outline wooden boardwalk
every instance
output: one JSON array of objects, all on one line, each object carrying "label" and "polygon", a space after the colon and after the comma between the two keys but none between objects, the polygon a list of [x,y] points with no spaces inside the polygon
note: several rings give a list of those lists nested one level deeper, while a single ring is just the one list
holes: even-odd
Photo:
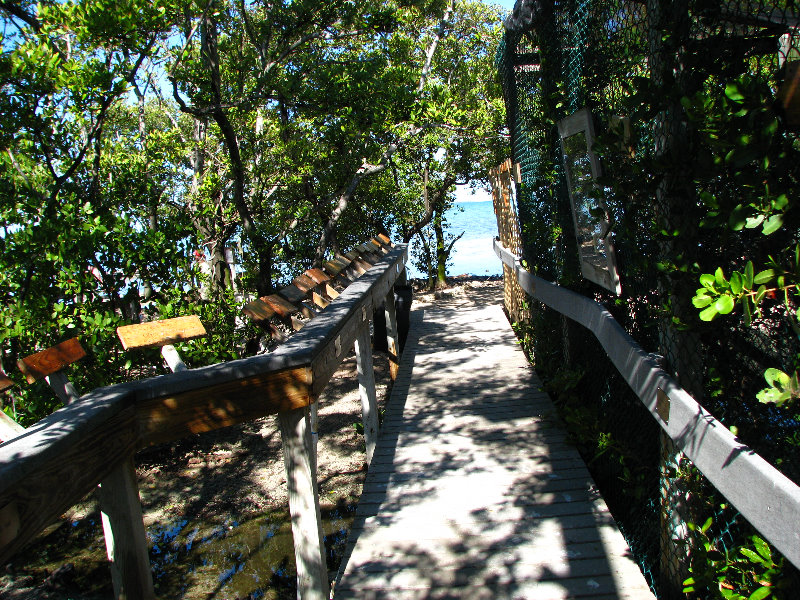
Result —
[{"label": "wooden boardwalk", "polygon": [[334,592],[335,599],[469,599],[654,598],[636,564],[628,557],[628,549],[576,450],[569,444],[554,415],[554,408],[520,349],[501,308],[502,288],[492,288],[491,297],[451,302],[412,312],[412,327],[351,533],[347,553]]}]

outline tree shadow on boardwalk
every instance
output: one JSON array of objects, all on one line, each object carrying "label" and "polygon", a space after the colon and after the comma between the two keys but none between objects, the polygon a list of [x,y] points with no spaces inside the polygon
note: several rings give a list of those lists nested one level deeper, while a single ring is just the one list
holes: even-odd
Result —
[{"label": "tree shadow on boardwalk", "polygon": [[497,306],[497,291],[455,299],[451,304],[414,312],[412,328],[375,456],[369,472],[349,543],[349,555],[335,590],[335,598],[475,598],[653,598],[576,450],[569,444],[536,375],[526,362]]}]

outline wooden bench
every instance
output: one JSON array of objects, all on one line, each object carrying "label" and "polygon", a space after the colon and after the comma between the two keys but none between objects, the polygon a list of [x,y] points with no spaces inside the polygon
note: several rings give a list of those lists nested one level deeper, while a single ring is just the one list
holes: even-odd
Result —
[{"label": "wooden bench", "polygon": [[[43,378],[62,402],[66,405],[76,400],[79,396],[74,387],[63,372],[66,367],[84,357],[85,353],[77,338],[72,338],[52,347],[24,358],[17,363],[20,370],[25,376],[30,385]],[[0,443],[10,440],[24,432],[25,428],[20,425],[6,414],[0,410]],[[0,369],[0,392],[6,393],[15,383]]]},{"label": "wooden bench", "polygon": [[313,318],[333,300],[339,296],[340,292],[364,273],[391,249],[392,243],[387,236],[381,235],[342,256],[327,261],[322,268],[312,268],[295,278],[291,284],[281,289],[277,293],[258,298],[246,304],[242,311],[257,324],[268,330],[275,340],[284,342],[289,336],[282,330],[281,326],[298,332],[307,321]]},{"label": "wooden bench", "polygon": [[75,337],[39,352],[19,360],[17,364],[19,369],[25,376],[28,383],[32,384],[39,380],[44,379],[53,391],[63,403],[67,405],[78,399],[79,395],[65,374],[64,369],[70,365],[84,358],[86,354],[77,337]]}]

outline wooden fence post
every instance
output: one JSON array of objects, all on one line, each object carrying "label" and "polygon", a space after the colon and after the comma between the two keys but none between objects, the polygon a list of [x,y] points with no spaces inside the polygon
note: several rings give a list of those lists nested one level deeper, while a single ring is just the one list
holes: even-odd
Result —
[{"label": "wooden fence post", "polygon": [[167,344],[161,347],[161,353],[171,371],[174,372],[180,372],[188,369],[174,345],[170,344]]},{"label": "wooden fence post", "polygon": [[366,449],[366,459],[368,466],[371,462],[376,444],[378,429],[378,413],[373,361],[369,325],[369,319],[363,323],[358,332],[355,343],[359,389],[362,407],[362,411]]},{"label": "wooden fence post", "polygon": [[330,591],[323,539],[322,525],[316,477],[316,473],[312,468],[312,442],[309,407],[278,413],[278,420],[281,434],[294,542],[297,572],[298,598],[302,600],[329,600]]},{"label": "wooden fence post", "polygon": [[107,554],[110,563],[115,595],[117,599],[155,599],[146,536],[133,459],[129,457],[118,465],[100,484],[97,491],[101,511]]},{"label": "wooden fence post", "polygon": [[396,312],[394,298],[394,288],[391,288],[385,298],[384,304],[385,308],[387,342],[390,362],[390,373],[392,380],[396,379],[399,369],[399,341]]}]

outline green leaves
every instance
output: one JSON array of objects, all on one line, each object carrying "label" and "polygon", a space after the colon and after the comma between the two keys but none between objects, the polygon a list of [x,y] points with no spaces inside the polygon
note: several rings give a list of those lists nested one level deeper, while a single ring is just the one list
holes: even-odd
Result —
[{"label": "green leaves", "polygon": [[731,100],[735,102],[739,102],[744,101],[745,97],[742,92],[738,83],[736,82],[729,82],[725,87],[725,96]]},{"label": "green leaves", "polygon": [[[738,303],[742,305],[745,324],[749,326],[754,316],[761,317],[761,304],[767,296],[774,297],[778,291],[783,291],[787,314],[796,322],[796,317],[790,305],[790,295],[796,295],[799,269],[797,264],[791,266],[787,271],[775,261],[770,259],[770,267],[756,273],[752,261],[747,262],[743,272],[733,271],[729,281],[720,267],[712,274],[703,274],[698,278],[702,287],[697,289],[692,301],[695,308],[703,309],[698,316],[704,321],[711,321],[719,314],[731,314]],[[800,264],[800,254],[795,247],[794,255],[796,262]],[[765,285],[772,283],[774,279],[778,287],[769,289]]]},{"label": "green leaves", "polygon": [[[701,164],[695,176],[701,198],[709,210],[701,222],[703,227],[728,227],[735,232],[753,228],[770,237],[785,228],[797,194],[797,170],[796,151],[791,148],[791,137],[783,133],[778,116],[773,107],[774,96],[769,79],[761,74],[743,73],[718,85],[710,85],[681,100],[684,110],[699,134],[698,160]],[[707,201],[713,197],[713,206]]]},{"label": "green leaves", "polygon": [[740,272],[734,272],[731,281],[726,280],[722,269],[718,268],[714,274],[702,274],[699,281],[703,287],[697,290],[692,300],[694,306],[699,309],[703,309],[699,315],[702,321],[711,321],[719,314],[730,314],[735,307],[737,297],[741,295],[743,289],[745,277]]},{"label": "green leaves", "polygon": [[731,213],[728,221],[730,228],[736,231],[740,231],[745,227],[748,222],[748,211],[742,204],[738,204]]},{"label": "green leaves", "polygon": [[731,211],[728,221],[729,227],[735,231],[740,231],[745,228],[754,229],[762,226],[762,235],[771,235],[780,229],[784,223],[784,213],[789,209],[789,202],[785,194],[775,199],[770,200],[768,204],[764,204],[760,201],[745,205],[740,203]]},{"label": "green leaves", "polygon": [[773,233],[779,229],[783,224],[783,214],[775,214],[765,219],[763,226],[762,233],[765,235],[769,235]]},{"label": "green leaves", "polygon": [[[757,285],[765,284],[771,281],[775,276],[775,269],[765,269],[753,277],[753,283]],[[749,266],[752,267],[752,263],[748,262]]]},{"label": "green leaves", "polygon": [[770,596],[771,594],[771,588],[764,586],[759,588],[755,591],[749,596],[748,595],[748,600],[761,600]]},{"label": "green leaves", "polygon": [[[741,273],[737,271],[734,271],[731,276],[730,283],[730,287],[732,294],[737,295],[741,294],[744,286],[745,276]],[[752,266],[751,262],[750,264],[751,268]]]},{"label": "green leaves", "polygon": [[[699,279],[701,285],[692,300],[694,307],[700,310],[699,316],[702,321],[712,321],[719,315],[730,314],[739,303],[742,307],[742,317],[745,325],[751,325],[754,318],[761,318],[761,304],[768,296],[776,299],[778,293],[782,294],[784,313],[796,334],[800,331],[796,306],[798,291],[798,277],[800,273],[800,244],[797,244],[791,254],[788,267],[782,266],[771,257],[769,267],[756,273],[752,261],[747,262],[743,271],[734,271],[729,279],[725,278],[724,272],[719,267],[714,274],[702,274]],[[771,403],[780,406],[793,404],[800,396],[800,387],[797,370],[791,375],[775,368],[765,370],[764,377],[768,386],[758,393],[756,397],[761,403]],[[766,285],[774,283],[776,287],[768,289]]]},{"label": "green leaves", "polygon": [[791,576],[784,578],[783,571],[784,559],[775,560],[770,545],[757,535],[752,535],[738,543],[738,547],[731,548],[720,543],[709,516],[702,527],[686,523],[692,537],[691,544],[692,550],[689,569],[691,576],[683,582],[683,592],[694,598],[737,600],[760,600],[787,589],[791,584]]},{"label": "green leaves", "polygon": [[764,376],[768,386],[762,390],[757,394],[757,399],[763,403],[773,403],[780,406],[786,403],[792,403],[800,397],[800,383],[798,383],[798,374],[796,370],[791,376],[781,370],[774,368],[770,368],[765,371]]},{"label": "green leaves", "polygon": [[735,305],[735,301],[732,297],[727,295],[724,295],[717,299],[713,306],[715,310],[718,314],[729,314],[733,309]]},{"label": "green leaves", "polygon": [[706,321],[711,321],[716,317],[719,312],[715,306],[710,306],[704,310],[700,312],[699,316],[700,316],[701,320]]}]

